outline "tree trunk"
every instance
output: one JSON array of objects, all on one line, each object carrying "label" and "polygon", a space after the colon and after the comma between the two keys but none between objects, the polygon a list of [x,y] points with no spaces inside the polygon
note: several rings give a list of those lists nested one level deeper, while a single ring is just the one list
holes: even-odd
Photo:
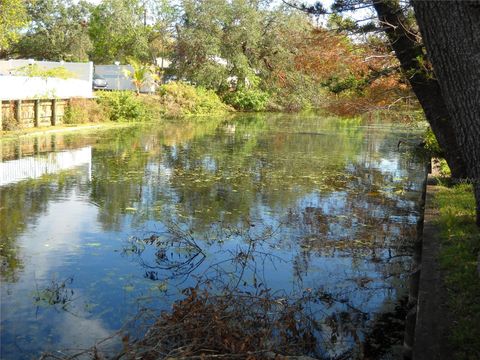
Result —
[{"label": "tree trunk", "polygon": [[464,0],[437,1],[413,0],[415,14],[429,57],[432,61],[445,106],[449,115],[448,120],[454,131],[446,136],[454,136],[461,156],[465,164],[468,178],[473,182],[475,191],[477,216],[477,223],[480,227],[480,2]]},{"label": "tree trunk", "polygon": [[466,167],[458,147],[457,137],[453,136],[454,129],[437,80],[424,70],[421,62],[424,56],[422,45],[415,38],[414,31],[410,27],[399,5],[398,0],[379,0],[372,3],[384,28],[390,43],[400,62],[402,69],[406,75],[425,113],[427,119],[444,153],[448,164],[452,172],[452,177],[462,179],[466,177]]}]

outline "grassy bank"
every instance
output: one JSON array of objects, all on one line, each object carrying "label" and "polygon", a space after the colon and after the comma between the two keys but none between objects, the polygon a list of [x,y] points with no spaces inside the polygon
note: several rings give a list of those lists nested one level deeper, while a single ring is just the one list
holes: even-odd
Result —
[{"label": "grassy bank", "polygon": [[475,223],[475,204],[473,190],[471,185],[463,184],[449,188],[441,186],[435,194],[435,203],[439,211],[438,223],[440,227],[442,236],[441,264],[445,272],[445,283],[448,290],[449,307],[453,317],[453,322],[451,330],[451,341],[456,353],[455,359],[480,359],[480,279],[477,270],[477,262],[480,245],[480,232]]}]

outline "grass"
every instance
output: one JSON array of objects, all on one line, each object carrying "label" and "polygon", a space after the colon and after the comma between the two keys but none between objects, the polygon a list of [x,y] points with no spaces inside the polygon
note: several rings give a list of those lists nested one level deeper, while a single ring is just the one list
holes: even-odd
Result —
[{"label": "grass", "polygon": [[480,278],[477,272],[478,256],[480,245],[480,232],[475,223],[475,203],[472,185],[462,184],[449,188],[441,186],[435,196],[435,203],[439,210],[439,223],[442,235],[442,248],[440,258],[441,264],[445,272],[445,281],[448,291],[449,306],[453,319],[451,331],[451,339],[455,352],[455,359],[480,359]]}]

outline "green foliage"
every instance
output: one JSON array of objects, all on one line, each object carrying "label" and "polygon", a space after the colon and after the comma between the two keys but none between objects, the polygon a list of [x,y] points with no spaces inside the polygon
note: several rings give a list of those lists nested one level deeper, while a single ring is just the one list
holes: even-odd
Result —
[{"label": "green foliage", "polygon": [[451,176],[451,172],[450,168],[447,163],[447,162],[444,158],[440,158],[439,160],[438,167],[439,175],[444,178],[449,177]]},{"label": "green foliage", "polygon": [[17,42],[20,36],[19,32],[27,23],[28,16],[25,7],[24,1],[20,0],[0,0],[0,53],[4,50],[8,50],[13,43]]},{"label": "green foliage", "polygon": [[428,158],[432,158],[432,166],[434,170],[433,173],[438,175],[442,178],[447,178],[451,176],[451,171],[446,161],[443,157],[444,155],[442,150],[433,132],[429,126],[425,131],[423,136],[424,146],[425,151]]},{"label": "green foliage", "polygon": [[21,57],[57,61],[63,60],[68,61],[88,61],[88,53],[91,49],[91,42],[88,33],[87,21],[90,11],[90,5],[84,1],[79,2],[71,0],[36,0],[25,2],[27,7],[28,13],[32,21],[26,33],[17,45],[14,50],[17,55]]},{"label": "green foliage", "polygon": [[169,0],[144,0],[143,3],[144,9],[152,24],[147,24],[146,31],[147,29],[149,59],[156,59],[159,57],[166,58],[170,58],[175,45],[174,38],[176,34],[175,24],[177,23],[179,16],[179,7]]},{"label": "green foliage", "polygon": [[144,61],[149,60],[148,36],[149,32],[149,28],[143,25],[144,15],[144,9],[141,3],[137,0],[105,0],[93,9],[88,30],[93,43],[93,49],[90,54],[90,59],[97,63],[113,63],[114,61],[127,62],[127,56]]},{"label": "green foliage", "polygon": [[480,358],[480,301],[480,283],[477,271],[477,261],[480,248],[480,233],[475,223],[475,202],[472,185],[462,184],[451,188],[441,187],[439,192],[435,194],[435,200],[438,206],[440,215],[439,222],[442,232],[442,250],[440,259],[445,271],[445,281],[448,289],[449,303],[450,309],[454,319],[451,331],[451,340],[456,350],[455,359],[475,359]]},{"label": "green foliage", "polygon": [[[185,14],[178,25],[178,40],[174,60],[180,76],[202,86],[222,92],[233,87],[243,88],[248,84],[257,85],[268,92],[278,85],[279,72],[289,74],[299,72],[295,67],[295,56],[301,43],[298,38],[309,35],[312,27],[306,16],[285,7],[265,7],[261,2],[241,0],[229,2],[218,0],[209,0],[199,1],[187,0],[182,3]],[[256,79],[261,82],[256,84]]]},{"label": "green foliage", "polygon": [[227,93],[224,97],[224,101],[228,104],[232,106],[236,109],[242,111],[261,111],[265,110],[269,99],[269,94],[263,91],[256,89],[252,89],[242,88],[235,91]]},{"label": "green foliage", "polygon": [[135,86],[137,94],[139,94],[141,87],[149,81],[159,80],[158,76],[155,72],[155,67],[150,65],[144,64],[132,58],[128,58],[128,62],[133,67],[133,71],[126,70],[125,73],[126,76],[131,78]]},{"label": "green foliage", "polygon": [[430,127],[428,127],[423,136],[423,137],[425,144],[425,148],[429,153],[432,156],[437,157],[441,157],[443,156],[443,152],[433,132]]},{"label": "green foliage", "polygon": [[349,76],[342,78],[335,76],[330,77],[328,80],[323,83],[323,84],[328,90],[334,94],[338,94],[349,90],[354,91],[361,92],[365,85],[366,79],[358,79],[353,75],[349,75]]},{"label": "green foliage", "polygon": [[332,30],[343,31],[353,31],[358,30],[358,26],[357,21],[356,21],[350,17],[345,17],[338,13],[334,13],[329,16],[327,23],[327,27]]},{"label": "green foliage", "polygon": [[54,78],[59,78],[63,79],[76,78],[76,74],[70,71],[64,67],[60,66],[52,68],[46,68],[42,67],[37,64],[31,64],[33,65],[28,65],[20,67],[15,70],[15,74],[18,75],[31,77]]},{"label": "green foliage", "polygon": [[289,86],[283,87],[276,86],[274,85],[269,87],[271,94],[267,106],[267,110],[271,111],[290,112],[308,111],[314,109],[320,109],[324,104],[326,97],[324,89],[320,88],[311,80],[301,74],[292,74],[295,78],[290,82]]},{"label": "green foliage", "polygon": [[1,129],[0,130],[9,131],[21,130],[21,126],[18,121],[13,114],[13,110],[6,114],[8,115],[3,114],[2,125]]},{"label": "green foliage", "polygon": [[201,87],[195,87],[183,82],[172,82],[159,87],[160,103],[163,114],[169,117],[178,117],[188,115],[195,115],[218,114],[224,113],[230,110],[230,108],[224,104],[215,92]]},{"label": "green foliage", "polygon": [[90,122],[100,122],[108,120],[108,114],[105,107],[93,100],[87,99],[71,99],[69,106],[65,109],[64,122],[66,124],[80,124]]},{"label": "green foliage", "polygon": [[114,91],[110,92],[106,91],[100,91],[96,93],[99,104],[105,107],[109,119],[116,122],[125,121],[144,121],[147,117],[147,109],[143,102],[133,92],[125,91]]}]

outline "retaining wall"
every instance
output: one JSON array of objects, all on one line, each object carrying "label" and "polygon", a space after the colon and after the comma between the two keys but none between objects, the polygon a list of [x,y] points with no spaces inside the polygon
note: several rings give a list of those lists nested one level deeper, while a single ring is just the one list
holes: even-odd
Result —
[{"label": "retaining wall", "polygon": [[13,130],[17,128],[28,128],[46,126],[55,126],[63,123],[64,114],[70,100],[65,99],[50,99],[48,100],[40,99],[34,100],[0,101],[0,129],[5,130]]}]

